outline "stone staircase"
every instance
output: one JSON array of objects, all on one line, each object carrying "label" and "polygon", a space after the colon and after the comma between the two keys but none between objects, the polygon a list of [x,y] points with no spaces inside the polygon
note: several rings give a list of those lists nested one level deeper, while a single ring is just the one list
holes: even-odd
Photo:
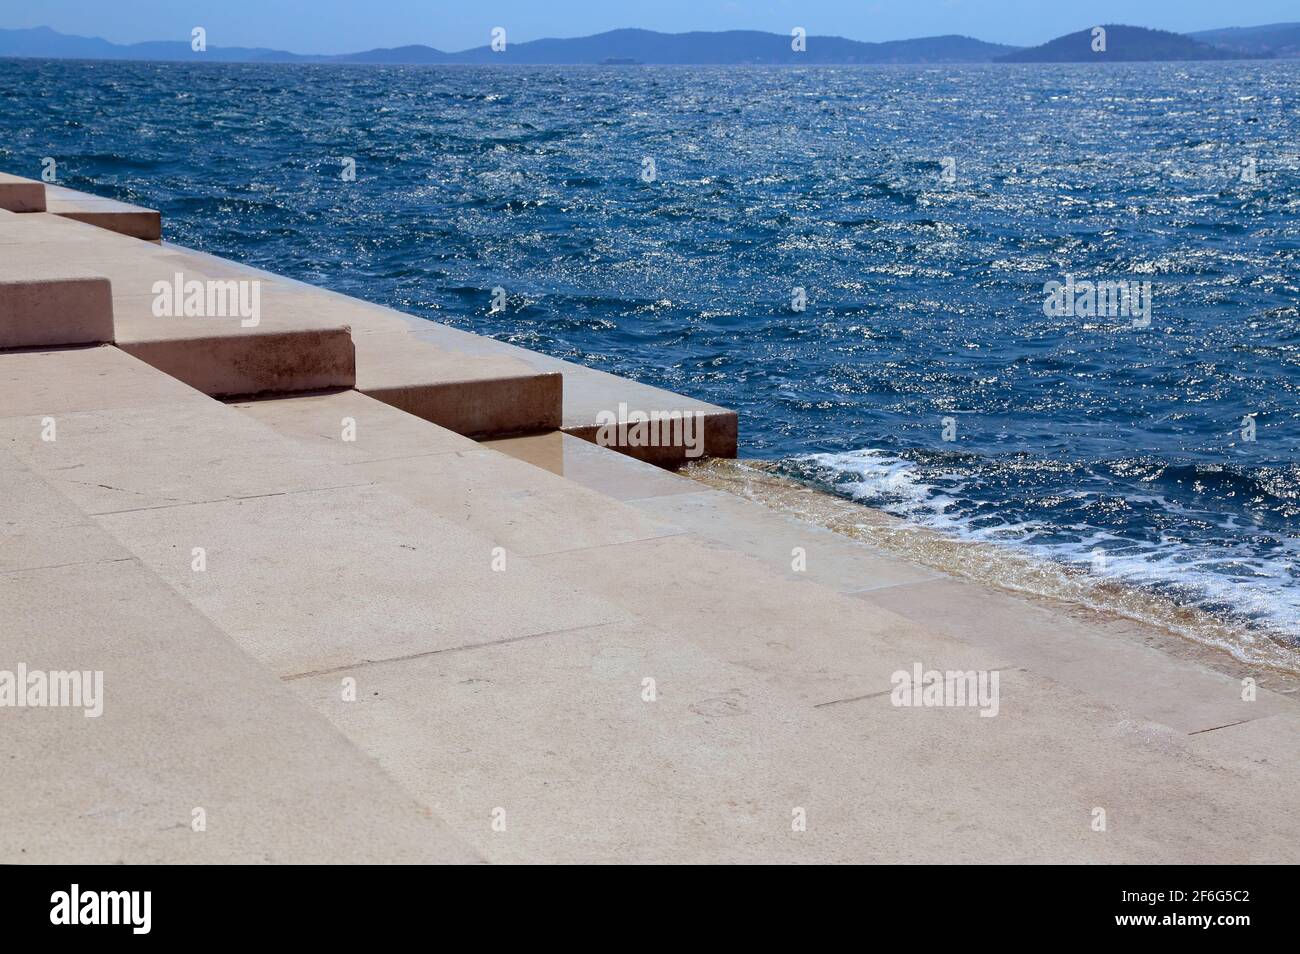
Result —
[{"label": "stone staircase", "polygon": [[[1266,689],[1246,704],[1235,679],[897,559],[589,441],[589,412],[620,402],[702,412],[713,419],[711,453],[735,448],[734,414],[560,363],[207,257],[32,209],[0,213],[0,664],[104,672],[104,715],[90,720],[77,710],[0,708],[5,772],[0,773],[0,861],[827,862],[1294,862],[1300,853],[1300,822],[1292,809],[1300,724],[1294,699]],[[149,288],[177,271],[199,280],[263,279],[261,321],[153,316]],[[1000,714],[983,719],[974,708],[899,708],[890,703],[893,672],[926,669],[1000,671]],[[792,572],[790,550],[807,551],[809,572]],[[1107,811],[1107,831],[1092,830],[1096,807]]]}]

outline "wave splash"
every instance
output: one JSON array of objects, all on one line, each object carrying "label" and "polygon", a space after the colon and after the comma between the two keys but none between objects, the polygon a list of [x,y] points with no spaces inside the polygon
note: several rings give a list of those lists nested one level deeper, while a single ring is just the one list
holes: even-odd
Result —
[{"label": "wave splash", "polygon": [[[975,574],[1010,587],[1075,601],[1155,622],[1227,651],[1240,660],[1290,668],[1300,667],[1300,539],[1260,515],[1290,511],[1296,475],[1291,468],[1226,468],[1218,465],[1162,463],[1129,459],[1080,465],[1014,459],[992,461],[973,455],[920,451],[897,454],[869,448],[847,452],[804,455],[773,464],[773,472],[937,533],[950,540],[1061,569],[1062,577],[1016,569],[1014,559],[997,568],[984,562]],[[1198,503],[1190,502],[1184,490],[1195,487]],[[1227,504],[1251,507],[1247,517]],[[996,489],[997,504],[986,499]]]}]

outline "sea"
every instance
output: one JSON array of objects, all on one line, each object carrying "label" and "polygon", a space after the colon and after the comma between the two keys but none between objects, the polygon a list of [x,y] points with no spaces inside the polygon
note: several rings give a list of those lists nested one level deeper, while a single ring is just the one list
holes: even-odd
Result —
[{"label": "sea", "polygon": [[1205,615],[1238,659],[1287,666],[1300,652],[1300,62],[844,67],[411,67],[136,63],[0,59],[0,170],[36,177],[51,166],[60,184],[161,209],[167,239],[394,308],[730,407],[739,411],[742,463],[952,540],[1052,566]]}]

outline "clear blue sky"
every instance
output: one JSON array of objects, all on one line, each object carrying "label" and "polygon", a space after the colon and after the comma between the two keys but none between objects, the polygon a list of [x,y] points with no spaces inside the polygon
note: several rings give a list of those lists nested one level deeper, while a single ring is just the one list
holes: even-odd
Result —
[{"label": "clear blue sky", "polygon": [[102,37],[120,43],[162,39],[188,39],[192,26],[204,26],[211,46],[266,46],[306,53],[338,53],[421,42],[450,52],[487,43],[492,26],[504,26],[510,43],[545,37],[581,36],[629,26],[665,31],[759,29],[787,34],[792,26],[804,26],[810,34],[832,34],[870,42],[958,32],[990,41],[1029,45],[1099,23],[1114,22],[1184,31],[1300,20],[1298,0],[1174,0],[450,0],[123,0],[4,0],[0,5],[0,28],[48,26],[65,33]]}]

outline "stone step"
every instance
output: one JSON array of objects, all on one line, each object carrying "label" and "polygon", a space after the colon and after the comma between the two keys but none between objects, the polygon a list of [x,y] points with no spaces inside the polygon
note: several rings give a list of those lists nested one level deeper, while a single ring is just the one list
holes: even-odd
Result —
[{"label": "stone step", "polygon": [[[599,863],[862,862],[940,853],[942,836],[938,828],[892,824],[913,812],[906,801],[878,797],[872,762],[843,757],[836,727],[816,711],[794,706],[739,667],[724,665],[693,642],[651,626],[617,623],[548,634],[532,639],[380,663],[345,671],[358,682],[358,704],[336,702],[339,673],[305,676],[290,682],[416,795],[431,804],[475,848],[494,862]],[[805,831],[794,830],[799,811],[810,820]]]},{"label": "stone step", "polygon": [[0,349],[43,347],[109,342],[114,339],[114,322],[110,284],[107,278],[86,269],[64,264],[34,265],[22,270],[24,277],[15,277],[8,266],[0,265]]},{"label": "stone step", "polygon": [[[551,429],[559,423],[562,377],[557,373],[541,373],[514,359],[450,353],[407,335],[412,321],[400,313],[178,247],[99,241],[94,250],[78,249],[77,253],[113,279],[118,346],[213,397],[279,394],[357,387],[386,402],[461,433],[478,437]],[[201,282],[205,295],[210,286],[231,301],[257,305],[258,313],[194,316],[182,313],[189,282]],[[168,286],[172,306],[163,318],[154,312],[162,285]],[[55,253],[49,246],[33,245],[25,251],[33,261]],[[64,235],[46,227],[43,237],[55,242]]]},{"label": "stone step", "polygon": [[[356,362],[351,329],[344,316],[326,314],[310,307],[310,303],[273,293],[274,285],[258,275],[249,276],[237,269],[208,267],[207,261],[166,246],[123,262],[99,266],[115,275],[114,285],[119,347],[213,398],[271,393],[284,394],[353,386],[356,376]],[[202,307],[190,308],[191,295],[202,294]]]},{"label": "stone step", "polygon": [[[330,725],[176,594],[47,482],[0,449],[0,618],[0,674],[68,672],[93,674],[78,707],[0,707],[0,754],[8,770],[0,773],[0,864],[309,863],[473,862],[479,856]],[[11,363],[36,360],[29,353],[0,355],[0,376]],[[48,371],[71,351],[44,363]]]},{"label": "stone step", "polygon": [[[267,294],[267,305],[246,317],[238,306],[243,303],[261,305],[262,278],[215,265],[216,259],[192,257],[169,247],[161,247],[44,213],[0,217],[0,245],[8,253],[0,258],[0,279],[53,269],[51,262],[74,260],[111,281],[113,330],[109,336],[80,340],[114,340],[121,348],[209,395],[221,397],[351,387],[355,380],[355,357],[349,325],[311,308],[310,303]],[[208,287],[213,289],[211,304],[226,315],[189,315],[185,313],[186,282],[201,282],[203,310],[209,310]],[[163,300],[162,315],[155,312],[165,285],[171,300]],[[178,274],[181,278],[181,296],[175,294]],[[37,340],[38,345],[60,342]]]},{"label": "stone step", "polygon": [[[1052,636],[1034,633],[1034,626],[1047,626],[1044,610],[1016,605],[1015,597],[962,583],[733,495],[699,488],[699,484],[560,434],[491,443],[492,448],[553,447],[557,436],[586,464],[568,467],[566,483],[543,474],[496,479],[496,475],[516,474],[517,466],[470,467],[459,479],[446,476],[467,462],[483,460],[468,446],[421,443],[417,434],[403,433],[402,448],[372,444],[366,473],[423,506],[464,521],[499,542],[535,554],[608,545],[622,538],[647,540],[671,535],[666,522],[757,559],[792,581],[817,583],[843,593],[885,600],[900,615],[997,651],[1002,657],[1190,733],[1244,718],[1262,717],[1291,707],[1291,701],[1268,692],[1247,708],[1233,679],[1075,621],[1059,621]],[[313,441],[313,450],[347,449],[351,460],[366,461],[366,440],[348,444],[338,442],[339,420],[355,420],[361,435],[392,431],[391,412],[367,406],[356,394],[248,404],[245,409],[285,434]],[[632,504],[662,522],[637,525],[627,519],[626,508],[612,506],[565,484],[586,480],[589,487],[634,487],[628,471],[639,468],[647,480]],[[975,613],[960,596],[968,592],[1000,600],[1001,617],[988,617],[988,606]],[[1006,617],[1011,611],[1037,623],[1014,627]],[[1116,664],[1131,674],[1129,681],[1104,675]],[[528,497],[525,513],[511,502],[523,486]],[[568,506],[548,506],[548,495],[572,499]],[[802,550],[801,570],[792,568],[792,550]],[[933,590],[921,598],[907,598],[918,588]],[[967,620],[967,627],[954,630],[953,619]]]},{"label": "stone step", "polygon": [[[633,625],[621,620],[517,640],[433,651],[288,677],[415,793],[433,802],[473,844],[495,861],[612,861],[626,855],[646,860],[872,860],[903,857],[910,851],[939,852],[943,835],[928,831],[924,848],[897,828],[864,844],[858,834],[878,783],[868,764],[844,759],[838,732],[808,699],[773,686],[771,674],[741,658],[720,660],[714,650],[730,651],[711,624],[660,628],[656,606],[676,595],[628,573],[617,601],[652,611]],[[636,510],[543,470],[459,440],[356,393],[269,400],[235,406],[302,444],[304,453],[320,453],[444,519],[454,520],[515,552],[554,558],[576,552],[597,559],[624,539],[653,540],[666,530],[653,522],[629,523]],[[855,686],[888,686],[889,674],[926,647],[906,634],[889,634],[888,613],[876,617],[835,661]],[[735,585],[734,571],[718,567],[683,597],[692,602]],[[365,706],[342,707],[332,702],[337,680],[344,675],[357,679]],[[791,831],[792,812],[800,807],[817,815],[816,834],[800,838]],[[649,676],[663,694],[654,704],[641,701],[642,681]],[[505,811],[507,838],[487,825],[494,809]],[[739,566],[761,588],[771,583],[762,570]],[[900,791],[884,812],[909,813]],[[447,749],[430,749],[424,739],[448,738]],[[453,773],[460,781],[449,795],[442,781]],[[888,646],[861,643],[878,634]],[[352,426],[353,441],[341,439],[344,426]],[[978,656],[958,648],[968,665]],[[947,643],[933,654],[946,658]]]},{"label": "stone step", "polygon": [[0,172],[0,210],[17,213],[44,212],[46,208],[46,190],[43,182]]},{"label": "stone step", "polygon": [[[1300,708],[1291,698],[1262,689],[1250,703],[1242,699],[1240,679],[1147,645],[1150,637],[1137,622],[1057,605],[1048,606],[1025,595],[962,581],[723,491],[702,490],[697,493],[650,497],[632,502],[641,511],[735,549],[792,578],[800,575],[926,627],[984,648],[1005,659],[1150,720],[1189,734]],[[801,550],[803,571],[792,571],[792,550]],[[1262,685],[1268,683],[1268,673],[1255,673]]]},{"label": "stone step", "polygon": [[[1245,720],[1270,718],[1275,714],[1300,713],[1295,699],[1269,690],[1270,674],[1242,669],[1262,687],[1251,703],[1242,699],[1240,677],[1149,645],[1153,633],[1134,621],[1109,617],[954,578],[757,503],[559,434],[492,442],[491,446],[604,493],[617,493],[646,514],[739,552],[792,579],[806,579],[893,612],[924,627],[978,645],[1059,682],[1187,734],[1201,733]],[[795,548],[802,552],[801,570],[793,570]]]},{"label": "stone step", "polygon": [[[735,458],[738,432],[737,416],[734,411],[613,375],[447,326],[429,322],[420,326],[413,334],[449,351],[473,355],[497,355],[516,359],[541,372],[558,372],[564,376],[564,404],[560,429],[593,443],[610,437],[607,446],[627,455],[670,469],[701,456]],[[691,446],[664,436],[657,445],[634,445],[635,433],[601,430],[600,421],[619,421],[622,412],[642,414],[677,414],[693,416],[700,431]]]},{"label": "stone step", "polygon": [[357,390],[393,407],[471,438],[551,430],[560,424],[563,378],[559,373],[541,373],[514,359],[502,357],[467,357],[433,345],[405,332],[357,335]]},{"label": "stone step", "polygon": [[464,436],[476,438],[551,430],[559,425],[562,403],[562,377],[554,373],[541,373],[513,358],[469,355],[419,340],[408,332],[427,323],[386,308],[295,282],[278,281],[271,288],[271,300],[282,301],[320,318],[348,323],[358,352],[356,389],[392,406]]},{"label": "stone step", "polygon": [[[851,604],[864,602],[819,584],[787,578],[720,544],[702,544],[695,536],[674,536],[557,554],[546,563],[550,572],[635,615],[634,624],[677,633],[724,662],[759,676],[766,690],[812,706],[853,734],[834,749],[878,767],[876,805],[902,803],[944,822],[954,857],[1091,860],[1212,858],[1220,851],[1255,860],[1295,854],[1283,844],[1300,832],[1284,806],[1286,749],[1273,750],[1274,766],[1258,773],[1227,770],[1223,764],[1202,761],[1193,736],[1142,716],[1144,687],[1115,706],[1020,663],[1012,651],[961,642],[873,606],[865,615]],[[890,703],[895,673],[919,666],[928,671],[998,671],[1001,682],[998,716],[981,719],[972,709],[899,707]],[[1248,832],[1262,815],[1282,824],[1289,832],[1283,840],[1251,845]],[[1106,838],[1095,838],[1089,826],[1094,808],[1106,809],[1112,825]],[[1222,704],[1235,706],[1241,686],[1219,683]],[[1183,692],[1204,688],[1188,679]],[[1250,818],[1235,813],[1251,804]]]},{"label": "stone step", "polygon": [[161,217],[158,211],[36,180],[0,173],[0,209],[18,213],[43,213],[79,222],[132,238],[156,242],[161,240]]},{"label": "stone step", "polygon": [[[509,550],[503,569],[493,569],[494,540],[358,472],[416,438],[426,463],[470,453],[456,436],[357,395],[358,432],[389,431],[359,448],[327,440],[344,416],[330,397],[284,400],[302,436],[291,440],[241,408],[218,405],[114,349],[0,355],[16,369],[2,378],[0,443],[87,513],[134,557],[312,704],[481,853],[501,860],[986,860],[1157,861],[1286,859],[1300,839],[1274,776],[1189,754],[1184,738],[982,651],[815,583],[790,581],[737,552],[688,533],[615,542],[576,538],[570,548],[532,558]],[[917,709],[889,705],[892,674],[918,662],[935,669],[1002,670],[999,717],[985,720],[973,708]],[[520,491],[485,472],[449,499],[504,500]],[[40,441],[38,403],[59,422],[57,442]],[[79,394],[32,380],[59,376],[93,382]],[[1112,828],[1103,838],[1089,828],[1093,806],[1108,807]],[[1263,844],[1248,835],[1261,816],[1269,819],[1275,839]],[[795,809],[807,812],[808,831],[791,830]],[[642,701],[646,677],[656,680],[656,702]],[[636,510],[607,498],[603,515]],[[205,548],[206,568],[192,568],[195,546]],[[1250,820],[1231,814],[1242,803],[1255,806]],[[352,679],[357,702],[344,701]]]},{"label": "stone step", "polygon": [[676,473],[611,450],[561,431],[484,441],[484,446],[549,471],[570,481],[616,499],[631,500],[669,494],[698,492],[701,486],[695,481]]},{"label": "stone step", "polygon": [[463,435],[478,437],[546,431],[559,425],[562,403],[560,374],[538,371],[517,359],[474,355],[419,340],[407,333],[428,323],[400,312],[176,246],[163,247],[170,260],[189,274],[227,278],[257,279],[262,282],[264,311],[270,317],[292,315],[295,321],[349,327],[356,351],[356,388],[384,402]]},{"label": "stone step", "polygon": [[46,185],[45,192],[46,209],[50,213],[133,238],[149,241],[161,241],[161,216],[158,211],[56,185]]},{"label": "stone step", "polygon": [[631,506],[658,519],[669,522],[752,557],[789,578],[814,582],[841,592],[853,592],[932,580],[943,576],[939,572],[907,562],[823,528],[724,491],[712,490],[697,484],[695,492],[647,497],[631,501]]},{"label": "stone step", "polygon": [[125,319],[117,343],[125,351],[210,396],[223,398],[271,393],[280,394],[350,387],[355,381],[355,359],[350,332],[346,327],[330,328],[242,329],[225,333],[209,333],[210,325],[184,325],[141,332],[133,321]]},{"label": "stone step", "polygon": [[[425,422],[357,391],[262,401],[235,405],[283,436],[301,442],[305,451],[344,465],[355,480],[369,480],[425,510],[483,538],[490,547],[501,547],[508,555],[538,556],[563,550],[655,537],[680,532],[601,494]],[[353,422],[353,440],[341,440],[345,421]]]},{"label": "stone step", "polygon": [[[617,627],[624,616],[578,588],[560,584],[525,556],[509,550],[504,571],[490,568],[494,540],[408,502],[385,482],[359,483],[367,461],[327,462],[230,408],[219,407],[172,381],[145,402],[150,370],[104,348],[67,372],[96,380],[99,390],[71,405],[49,405],[63,390],[30,397],[58,418],[58,444],[37,444],[32,417],[0,420],[0,436],[186,599],[317,705],[437,812],[454,805],[458,829],[499,858],[614,860],[629,849],[641,857],[756,859],[771,851],[804,860],[868,857],[852,837],[869,782],[830,759],[834,738],[819,744],[818,715],[770,693],[755,675],[719,662],[691,641]],[[432,462],[468,453],[462,439],[358,394],[345,406],[337,396],[262,402],[254,408],[284,407],[311,432],[342,424],[343,410],[356,419],[359,434],[388,435],[343,452],[381,460],[398,448],[385,419],[409,428],[400,441]],[[439,672],[451,664],[489,673],[505,687],[527,679],[600,702],[523,740],[506,719],[486,720],[471,698],[451,694]],[[618,660],[628,647],[657,641],[651,667],[662,672],[672,704],[657,709],[626,744],[627,764],[646,768],[575,784],[575,769],[607,756],[610,707],[641,706],[642,679],[613,678],[597,657]],[[814,838],[789,839],[790,812],[805,801],[811,779],[829,795],[817,802],[822,824]],[[474,490],[457,489],[447,496],[504,499],[520,492],[485,469]],[[524,828],[516,841],[492,839],[492,810],[501,807]],[[563,822],[586,803],[597,814],[588,836],[575,842]],[[646,786],[673,765],[675,791],[643,810]],[[326,698],[348,678],[356,680],[361,709]],[[548,800],[530,804],[529,789],[537,779],[550,779]],[[431,753],[421,724],[441,726],[437,738],[449,740]],[[203,546],[208,566],[199,574],[192,568],[192,547]],[[473,763],[454,739],[475,737]],[[30,396],[29,382],[13,375],[8,386]],[[425,431],[432,446],[411,446],[414,431]],[[568,540],[598,551],[607,539]],[[31,355],[29,375],[52,371]],[[692,834],[711,824],[718,830],[704,841]],[[504,749],[516,752],[514,760],[485,758]],[[538,653],[555,659],[539,674]],[[593,661],[574,670],[573,653]],[[573,488],[594,507],[595,493]],[[520,463],[550,482],[560,479]],[[451,686],[473,686],[468,675]]]},{"label": "stone step", "polygon": [[[355,358],[349,326],[316,313],[303,303],[266,296],[258,278],[236,277],[237,271],[198,268],[207,263],[166,248],[129,239],[81,224],[53,225],[48,221],[31,221],[33,237],[51,241],[29,243],[6,267],[27,269],[48,258],[74,254],[111,280],[117,345],[145,361],[211,396],[247,395],[268,392],[285,393],[351,386],[355,380]],[[203,310],[214,314],[185,314],[188,282],[200,282]],[[243,313],[241,304],[257,305]],[[181,293],[176,295],[179,274]]]},{"label": "stone step", "polygon": [[[598,666],[598,684],[548,642],[609,648],[615,662],[627,646],[661,637],[615,630],[620,615],[554,581],[513,551],[500,573],[490,568],[491,542],[413,506],[378,484],[349,483],[365,460],[335,467],[241,413],[208,401],[111,348],[87,353],[28,354],[6,381],[0,402],[26,412],[39,403],[60,422],[55,445],[34,441],[31,415],[0,420],[0,437],[192,604],[320,708],[434,810],[455,807],[458,828],[497,858],[614,860],[630,848],[643,857],[755,859],[783,838],[793,858],[838,857],[852,828],[851,798],[839,810],[824,801],[822,833],[801,842],[785,839],[792,799],[819,770],[830,787],[830,767],[814,768],[807,740],[797,738],[777,706],[762,716],[716,722],[749,677],[708,660],[689,644],[670,640],[662,653],[673,704],[661,707],[627,744],[627,759],[644,770],[589,780],[601,790],[596,828],[576,843],[561,822],[575,813],[580,792],[554,753],[586,764],[601,756],[604,714],[622,698],[641,705],[642,676],[624,685]],[[462,695],[472,683],[440,677],[444,659],[460,666],[469,657],[505,686],[526,680],[602,698],[599,708],[521,740],[507,718],[488,719]],[[359,434],[376,434],[380,416],[428,433],[448,459],[462,453],[465,440],[356,393]],[[657,800],[652,812],[638,812],[647,781],[689,756],[675,784],[680,796]],[[30,378],[60,370],[96,381],[95,388],[75,399],[58,387],[33,395]],[[516,840],[494,838],[492,812],[503,800],[518,829]],[[294,419],[322,420],[306,410],[331,398],[284,399]],[[356,679],[357,703],[328,698],[347,679]],[[546,801],[530,804],[529,788],[550,777]],[[370,441],[362,456],[383,457],[396,448]],[[205,548],[206,568],[193,571],[193,545]],[[741,796],[764,802],[736,813],[732,803]],[[477,734],[473,753],[461,752],[456,739]],[[707,841],[691,834],[709,823],[718,829]],[[535,645],[553,662],[539,675]],[[513,759],[488,759],[493,751],[514,751]],[[419,725],[441,726],[432,738]]]},{"label": "stone step", "polygon": [[[49,353],[15,353],[2,380],[0,443],[54,484],[195,604],[282,676],[366,660],[616,620],[600,605],[552,583],[520,554],[510,554],[508,574],[492,570],[494,543],[385,491],[360,471],[319,458],[243,413],[207,398],[114,348],[70,352],[67,358]],[[195,545],[209,548],[208,572],[192,573],[189,554]],[[42,421],[49,416],[57,426],[57,441],[42,441]],[[90,381],[85,387],[59,388],[58,381]],[[156,389],[170,399],[147,399]]]},{"label": "stone step", "polygon": [[[519,843],[481,830],[476,845],[490,856],[513,860],[558,856],[612,858],[617,837],[655,859],[655,843],[637,824],[619,829],[606,819],[621,803],[598,767],[614,753],[611,731],[635,754],[630,763],[616,761],[615,774],[634,775],[630,764],[679,767],[691,749],[675,752],[627,741],[636,724],[632,672],[669,671],[683,694],[691,714],[744,719],[735,729],[770,740],[784,770],[760,762],[772,799],[752,798],[746,775],[720,765],[734,800],[751,807],[746,838],[725,812],[711,816],[726,838],[704,847],[707,856],[736,860],[758,853],[791,858],[950,859],[1091,860],[1204,857],[1220,836],[1186,832],[1181,822],[1151,815],[1129,789],[1139,777],[1203,812],[1208,801],[1224,812],[1236,797],[1259,799],[1269,787],[1243,777],[1223,786],[1213,770],[1195,769],[1183,735],[1130,714],[979,647],[937,634],[817,583],[779,576],[728,546],[687,534],[647,536],[619,544],[590,537],[591,527],[576,520],[569,546],[544,554],[546,571],[632,618],[465,653],[437,652],[364,668],[376,694],[370,708],[339,710],[345,726],[416,792],[431,791],[430,765],[449,765],[414,742],[434,730],[454,733],[458,752],[478,752],[463,801],[439,802],[450,818],[480,826],[488,802],[529,827]],[[888,704],[893,675],[920,662],[927,668],[1001,670],[1015,708],[1005,732],[971,710],[903,711]],[[242,409],[317,451],[365,455],[390,459],[397,447],[374,444],[367,453],[333,438],[345,415],[375,433],[392,411],[360,415],[356,399],[337,396],[262,402]],[[423,446],[402,443],[424,453],[401,459],[399,474],[375,474],[378,483],[436,512],[495,510],[517,492],[481,473],[466,487],[420,495],[419,484],[437,487],[447,470],[430,470],[465,453],[431,435]],[[509,698],[526,698],[527,725],[537,724],[538,697],[566,701],[539,724],[585,722],[562,737],[543,729],[525,746],[519,722],[511,720],[511,762],[526,767],[519,777],[501,778],[490,767],[504,757],[496,728],[483,725]],[[794,777],[817,780],[826,765],[835,783],[814,781],[810,789],[841,795],[814,803],[840,854],[824,842],[795,846],[782,840]],[[1091,811],[1107,804],[1132,826],[1122,838],[1092,839]],[[893,819],[867,847],[845,848],[864,823],[862,803]],[[943,761],[922,756],[934,745],[962,764],[973,791],[953,794]],[[692,799],[714,812],[720,790],[678,778]],[[336,672],[301,675],[325,705]],[[954,820],[934,841],[918,818],[942,811]],[[592,835],[581,848],[557,837],[555,826]],[[665,833],[664,816],[653,806],[643,810],[647,829]],[[443,687],[436,707],[416,691],[428,679]],[[830,556],[833,540],[812,533],[813,558]],[[622,505],[587,506],[613,527]],[[890,838],[898,826],[927,833],[909,844]],[[607,656],[617,676],[606,685],[593,677]],[[792,537],[783,517],[781,529],[766,528],[783,547]],[[430,728],[399,733],[387,727],[392,719]],[[1274,850],[1241,846],[1239,857],[1266,857]],[[553,438],[532,438],[496,446],[554,444]],[[856,774],[858,766],[890,766],[887,773]],[[690,495],[667,492],[661,499],[685,502]],[[1078,757],[1090,767],[1082,775],[1070,767]],[[1041,733],[1056,741],[1044,757]],[[1282,810],[1278,794],[1269,794],[1272,812]],[[488,533],[510,533],[509,521]],[[657,784],[638,775],[639,788]]]},{"label": "stone step", "polygon": [[[17,217],[26,228],[0,223],[0,240],[23,245],[12,259],[13,267],[70,255],[111,278],[117,314],[117,341],[123,348],[210,395],[224,397],[354,387],[396,407],[467,436],[479,438],[564,430],[595,441],[599,413],[676,412],[689,416],[699,435],[693,444],[618,448],[670,468],[680,465],[692,453],[734,457],[736,432],[734,412],[401,314],[397,312],[176,246],[132,242],[105,230],[83,229],[55,215]],[[258,282],[260,315],[255,327],[244,317],[156,317],[157,284],[175,285],[179,274],[183,283]],[[677,437],[695,437],[679,427]]]},{"label": "stone step", "polygon": [[4,253],[0,263],[12,268],[20,267],[25,264],[47,262],[53,257],[57,260],[70,260],[67,256],[76,255],[76,263],[80,266],[97,264],[97,260],[85,258],[87,253],[123,247],[152,247],[44,212],[16,213],[0,210],[0,246]]}]

